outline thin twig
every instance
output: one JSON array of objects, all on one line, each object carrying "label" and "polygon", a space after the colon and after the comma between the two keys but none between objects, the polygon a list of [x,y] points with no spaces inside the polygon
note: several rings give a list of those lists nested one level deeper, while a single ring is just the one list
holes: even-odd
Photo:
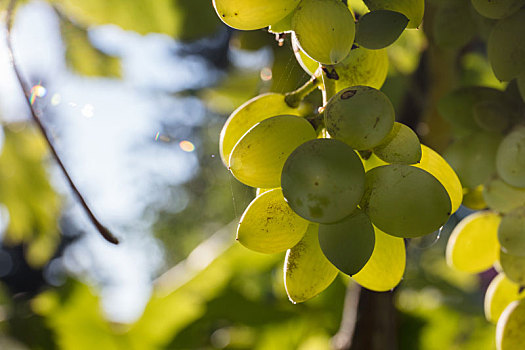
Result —
[{"label": "thin twig", "polygon": [[361,287],[349,280],[346,292],[342,317],[339,330],[332,339],[332,345],[335,350],[351,349],[357,322],[358,320],[358,313],[361,289]]},{"label": "thin twig", "polygon": [[39,111],[36,110],[31,102],[31,90],[24,80],[15,60],[12,46],[11,33],[13,13],[17,0],[10,0],[7,11],[6,24],[6,40],[9,57],[19,84],[21,88],[30,111],[33,120],[37,125],[45,139],[50,149],[52,154],[66,178],[72,190],[76,195],[81,205],[84,209],[92,223],[97,229],[104,239],[111,243],[116,244],[120,243],[104,225],[103,226],[91,210],[80,192],[71,178],[55,148],[43,124],[42,124]]}]

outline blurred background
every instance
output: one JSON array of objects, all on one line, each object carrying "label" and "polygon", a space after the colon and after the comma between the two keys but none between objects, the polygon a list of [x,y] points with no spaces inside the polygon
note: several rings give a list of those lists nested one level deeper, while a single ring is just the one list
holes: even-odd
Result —
[{"label": "blurred background", "polygon": [[[236,222],[255,192],[236,181],[223,166],[218,151],[219,132],[229,113],[248,99],[269,90],[282,93],[296,89],[310,77],[296,62],[288,37],[279,40],[264,30],[241,32],[225,27],[218,19],[209,0],[58,0],[54,1],[19,1],[14,16],[12,37],[16,62],[30,85],[32,106],[40,111],[53,142],[77,186],[99,219],[122,241],[117,247],[102,240],[80,207],[34,124],[11,66],[5,42],[6,1],[0,1],[0,234],[0,349],[329,349],[341,322],[348,279],[341,275],[322,295],[296,306],[287,300],[282,275],[284,254],[268,255],[253,253],[234,242]],[[494,327],[483,318],[483,293],[494,272],[474,277],[447,268],[444,258],[445,243],[456,222],[469,211],[462,208],[438,234],[408,243],[407,270],[403,281],[393,294],[399,349],[494,349]],[[432,108],[421,110],[420,95],[432,93],[427,76],[437,73],[428,55],[448,57],[438,49],[424,29],[406,31],[389,50],[390,70],[383,90],[391,99],[401,120],[414,128],[426,143],[441,151],[451,134]],[[483,55],[473,50],[462,56],[457,84],[480,84],[499,87]],[[312,106],[320,104],[320,93],[307,97]]]}]

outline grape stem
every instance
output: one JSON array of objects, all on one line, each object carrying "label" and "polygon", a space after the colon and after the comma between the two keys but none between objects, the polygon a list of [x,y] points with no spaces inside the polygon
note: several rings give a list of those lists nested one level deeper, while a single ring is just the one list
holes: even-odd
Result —
[{"label": "grape stem", "polygon": [[33,105],[30,98],[31,90],[22,76],[15,59],[13,50],[11,37],[12,19],[14,10],[17,0],[10,0],[7,11],[6,22],[6,41],[9,58],[20,87],[23,93],[26,102],[29,108],[32,119],[38,127],[44,137],[53,157],[56,161],[63,173],[72,190],[76,195],[81,205],[84,209],[93,224],[104,239],[111,243],[115,244],[119,243],[118,239],[100,222],[91,210],[70,176],[55,148],[49,136],[45,127],[40,119],[40,113]]},{"label": "grape stem", "polygon": [[288,106],[292,108],[297,108],[302,100],[321,85],[322,82],[320,76],[315,75],[303,85],[297,89],[293,91],[289,92],[285,94],[285,101]]}]

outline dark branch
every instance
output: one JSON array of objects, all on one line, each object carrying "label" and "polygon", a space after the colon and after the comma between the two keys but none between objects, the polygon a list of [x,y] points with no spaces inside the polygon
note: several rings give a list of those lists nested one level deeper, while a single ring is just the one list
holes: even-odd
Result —
[{"label": "dark branch", "polygon": [[84,209],[92,223],[97,229],[104,239],[113,244],[118,244],[119,242],[105,226],[101,224],[89,207],[82,195],[71,178],[55,148],[45,128],[40,119],[40,113],[33,106],[30,99],[30,92],[31,90],[24,80],[15,60],[12,46],[11,33],[13,13],[17,0],[10,0],[8,7],[6,21],[6,41],[10,60],[17,79],[24,96],[26,102],[28,106],[33,120],[37,125],[45,139],[51,151],[52,156],[54,157],[66,178],[72,190],[76,195],[81,205]]}]

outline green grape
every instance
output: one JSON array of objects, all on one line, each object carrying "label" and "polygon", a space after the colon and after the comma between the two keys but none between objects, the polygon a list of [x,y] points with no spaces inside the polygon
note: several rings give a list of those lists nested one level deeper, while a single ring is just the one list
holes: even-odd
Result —
[{"label": "green grape", "polygon": [[360,15],[363,15],[369,11],[363,0],[347,0],[347,4],[350,10],[354,13],[356,13]]},{"label": "green grape", "polygon": [[472,4],[475,9],[482,15],[488,18],[497,19],[501,19],[509,16],[516,12],[521,7],[525,4],[525,0],[472,0]]},{"label": "green grape", "polygon": [[384,48],[394,43],[406,27],[409,21],[407,17],[401,13],[388,10],[378,10],[367,13],[367,14],[360,18],[356,26],[356,31],[355,42],[364,47],[370,49],[379,49]]},{"label": "green grape", "polygon": [[355,22],[352,14],[346,6],[339,0],[302,0],[300,4],[295,11],[292,20],[292,28],[299,44],[306,54],[313,59],[318,62],[329,65],[336,64],[342,61],[349,53],[354,42],[355,30]]},{"label": "green grape", "polygon": [[390,101],[386,95],[380,91],[368,86],[354,86],[340,91],[329,100],[326,106],[324,119],[326,128],[331,136],[336,139],[343,141],[355,149],[360,150],[365,150],[370,149],[380,144],[390,132],[393,128],[395,117],[394,109]]},{"label": "green grape", "polygon": [[474,131],[479,131],[479,127],[475,120],[474,113],[474,106],[481,101],[506,101],[506,97],[504,92],[493,88],[477,86],[464,87],[454,90],[443,97],[438,103],[438,110],[441,116],[451,124],[456,134],[461,135],[467,135]]},{"label": "green grape", "polygon": [[476,24],[471,14],[470,4],[465,1],[454,1],[446,4],[441,4],[435,14],[432,27],[434,40],[437,45],[444,48],[459,48],[467,44],[473,38],[476,33]]},{"label": "green grape", "polygon": [[271,188],[257,188],[256,191],[256,197],[262,194],[271,190],[273,189]]},{"label": "green grape", "polygon": [[284,166],[281,178],[281,185],[284,195],[290,206],[297,214],[313,222],[326,223],[331,223],[341,220],[355,210],[364,192],[364,171],[362,163],[356,153],[348,146],[340,141],[332,139],[315,139],[307,142],[297,148],[287,160]]},{"label": "green grape", "polygon": [[525,256],[520,256],[512,255],[500,250],[499,255],[499,262],[502,270],[509,279],[522,286],[525,286]]},{"label": "green grape", "polygon": [[374,229],[367,215],[357,208],[353,213],[341,221],[333,224],[323,224],[319,225],[319,243],[322,251],[329,261],[342,272],[351,276],[359,272],[369,260],[374,249],[375,239]]},{"label": "green grape", "polygon": [[297,61],[302,68],[309,74],[310,74],[312,77],[320,66],[320,64],[316,61],[307,56],[304,52],[300,47],[295,36],[292,36],[292,47]]},{"label": "green grape", "polygon": [[230,155],[232,150],[241,137],[252,127],[263,120],[279,115],[300,115],[299,109],[288,107],[285,101],[285,97],[283,94],[271,93],[267,93],[256,97],[246,102],[234,111],[230,116],[224,125],[221,132],[219,145],[221,158],[224,164],[228,167]]},{"label": "green grape", "polygon": [[463,205],[471,209],[475,210],[479,210],[486,209],[487,205],[483,197],[483,190],[484,186],[480,185],[476,187],[470,189],[465,187],[464,192],[463,201]]},{"label": "green grape", "polygon": [[375,10],[385,9],[399,12],[403,14],[410,20],[407,27],[410,28],[417,28],[421,23],[423,18],[424,10],[424,0],[364,0],[364,2],[370,10],[374,11]]},{"label": "green grape", "polygon": [[516,350],[523,349],[523,345],[525,344],[525,332],[523,331],[525,323],[525,301],[522,299],[513,302],[505,308],[497,323],[496,332],[496,344],[497,350]]},{"label": "green grape", "polygon": [[405,271],[406,259],[405,243],[403,239],[389,235],[374,227],[375,235],[375,244],[373,252],[369,260],[363,268],[356,274],[352,276],[355,282],[368,289],[379,292],[389,291],[396,287],[400,282]]},{"label": "green grape", "polygon": [[480,211],[469,215],[463,219],[454,229],[447,243],[446,256],[448,265],[458,270],[470,273],[479,273],[491,267],[497,259],[500,247],[497,238],[497,231],[501,218],[497,213],[489,211]]},{"label": "green grape", "polygon": [[459,208],[462,202],[463,194],[462,186],[457,175],[443,157],[440,156],[437,152],[425,145],[422,145],[422,156],[420,162],[412,166],[420,168],[428,172],[436,178],[445,188],[451,200],[452,206],[452,213],[456,212]]},{"label": "green grape", "polygon": [[525,73],[524,71],[517,79],[517,85],[523,102],[525,102]]},{"label": "green grape", "polygon": [[275,23],[270,25],[268,31],[271,33],[278,34],[292,31],[292,22],[293,14],[294,12],[289,13],[287,16]]},{"label": "green grape", "polygon": [[502,250],[509,254],[520,256],[525,256],[525,205],[514,210],[503,216],[498,231],[498,238]]},{"label": "green grape", "polygon": [[282,115],[263,120],[250,129],[237,143],[231,153],[229,161],[229,169],[238,180],[251,187],[276,188],[280,186],[280,178],[283,166],[289,155],[300,145],[309,140],[315,139],[317,135],[311,124],[304,118],[293,116]]},{"label": "green grape", "polygon": [[446,223],[451,213],[451,202],[446,190],[440,182],[428,172],[412,166],[399,164],[393,164],[374,168],[366,173],[366,188],[361,207],[367,211],[374,225],[386,233],[394,236],[407,238],[416,237],[431,233],[437,230]]},{"label": "green grape", "polygon": [[488,182],[484,188],[483,195],[485,201],[489,207],[502,213],[507,213],[520,206],[525,206],[525,188],[518,188],[510,185],[498,178],[494,178]]},{"label": "green grape", "polygon": [[303,302],[316,296],[328,287],[336,277],[339,271],[327,259],[321,250],[318,237],[319,224],[310,224],[302,240],[296,245],[287,251],[284,264],[284,282],[286,291],[289,298],[293,303]]},{"label": "green grape", "polygon": [[365,171],[366,172],[376,167],[384,165],[385,165],[389,164],[379,158],[373,153],[371,153],[369,157],[365,159],[362,156],[358,154],[363,164]]},{"label": "green grape", "polygon": [[487,101],[480,101],[473,106],[473,116],[475,121],[481,129],[491,132],[503,132],[509,127],[513,113],[509,105],[500,100],[491,100]]},{"label": "green grape", "polygon": [[301,0],[213,0],[213,5],[220,19],[230,27],[242,30],[252,30],[264,28],[284,18],[296,8]]},{"label": "green grape", "polygon": [[509,304],[518,299],[525,297],[525,293],[520,292],[520,286],[507,278],[504,273],[500,273],[493,279],[487,289],[484,300],[484,306],[485,316],[488,321],[496,324],[502,312]]},{"label": "green grape", "polygon": [[334,66],[333,70],[336,74],[338,78],[335,82],[336,88],[336,92],[348,87],[362,85],[369,86],[378,89],[380,89],[385,81],[388,73],[389,61],[386,49],[375,50],[371,50],[361,47],[356,47],[351,50],[349,55],[340,63]]},{"label": "green grape", "polygon": [[245,247],[254,251],[268,254],[282,252],[295,246],[303,237],[308,227],[308,221],[300,217],[293,212],[286,202],[280,189],[274,189],[257,196],[247,207],[240,220],[237,230],[237,235],[236,239]]},{"label": "green grape", "polygon": [[391,132],[384,140],[381,144],[373,149],[374,153],[382,160],[389,163],[410,164],[418,163],[421,159],[422,153],[422,149],[418,137],[412,129],[401,123],[395,122]]},{"label": "green grape", "polygon": [[495,172],[495,162],[497,149],[502,138],[499,134],[484,132],[477,132],[457,140],[444,151],[444,157],[456,172],[463,186],[469,188],[473,188],[488,181]]},{"label": "green grape", "polygon": [[525,188],[525,126],[521,126],[516,128],[503,139],[497,151],[496,160],[496,167],[498,174],[504,181],[513,186]]},{"label": "green grape", "polygon": [[495,75],[500,80],[505,81],[509,81],[525,72],[525,35],[522,34],[525,32],[525,9],[521,9],[509,17],[499,20],[493,29],[489,37],[487,45],[488,58],[490,62]]}]

